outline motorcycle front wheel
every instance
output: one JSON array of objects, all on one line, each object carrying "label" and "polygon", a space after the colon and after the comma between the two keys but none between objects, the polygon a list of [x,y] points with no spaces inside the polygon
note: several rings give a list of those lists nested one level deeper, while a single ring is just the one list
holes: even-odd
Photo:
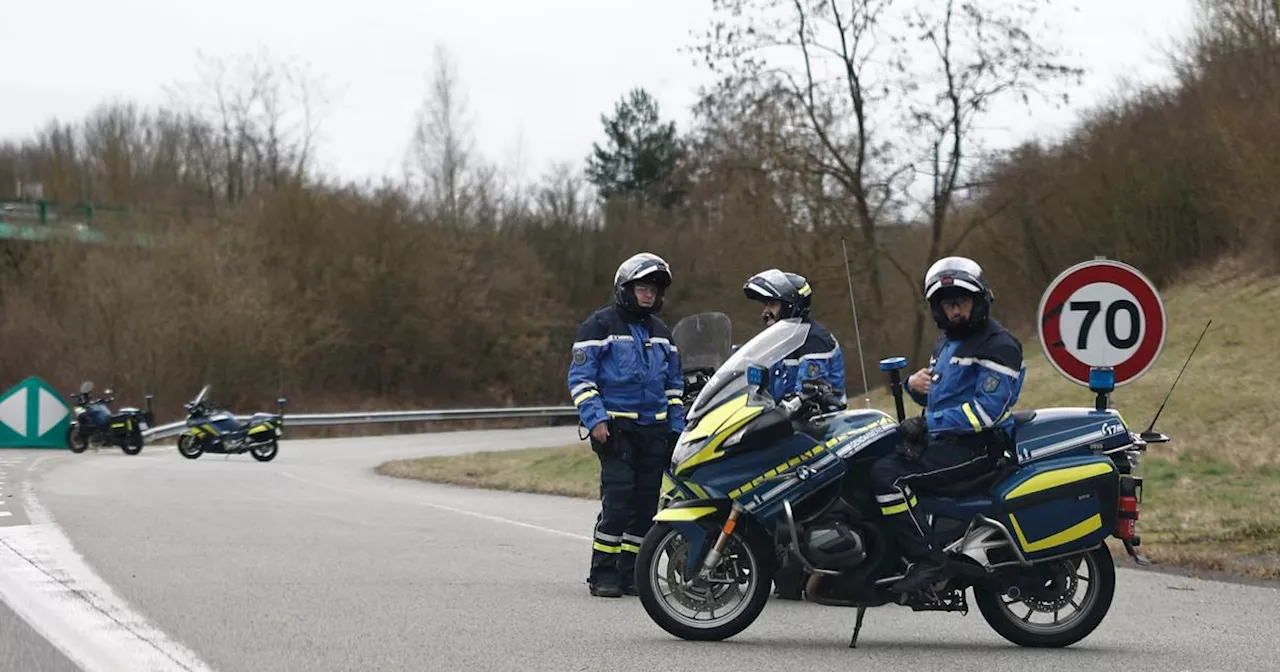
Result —
[{"label": "motorcycle front wheel", "polygon": [[278,441],[274,440],[269,443],[257,445],[249,450],[254,459],[261,462],[267,462],[272,460],[278,453]]},{"label": "motorcycle front wheel", "polygon": [[1114,559],[1105,544],[1087,553],[1035,567],[1029,571],[1037,571],[1039,576],[1018,589],[1016,596],[975,585],[974,591],[976,604],[988,624],[1005,639],[1019,646],[1037,648],[1061,648],[1076,643],[1087,636],[1100,625],[1111,605],[1116,585]]},{"label": "motorcycle front wheel", "polygon": [[[744,630],[759,616],[769,597],[772,581],[766,562],[770,555],[768,549],[735,531],[728,539],[721,560],[706,580],[696,579],[697,569],[691,577],[684,567],[689,542],[674,526],[659,522],[651,528],[640,547],[636,563],[636,586],[639,599],[650,618],[668,633],[686,640],[715,641],[727,639]],[[714,535],[707,543],[713,543]]]},{"label": "motorcycle front wheel", "polygon": [[77,432],[75,427],[69,427],[67,431],[66,440],[67,445],[70,450],[75,453],[83,453],[88,447],[89,442],[87,438],[80,437]]},{"label": "motorcycle front wheel", "polygon": [[189,434],[183,434],[179,436],[177,445],[179,453],[183,456],[189,459],[195,459],[199,457],[203,454],[203,450],[200,446],[195,437]]}]

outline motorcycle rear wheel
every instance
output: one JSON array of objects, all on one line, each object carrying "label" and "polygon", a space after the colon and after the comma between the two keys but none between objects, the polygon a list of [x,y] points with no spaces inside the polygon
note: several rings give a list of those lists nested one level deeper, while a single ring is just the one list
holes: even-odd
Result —
[{"label": "motorcycle rear wheel", "polygon": [[125,445],[121,446],[122,451],[127,455],[133,456],[139,454],[143,449],[144,445],[144,441],[140,433],[136,433]]},{"label": "motorcycle rear wheel", "polygon": [[249,450],[254,459],[261,462],[268,462],[275,458],[279,449],[277,440],[274,440],[269,443],[256,445]]},{"label": "motorcycle rear wheel", "polygon": [[[1059,561],[1064,567],[1053,578],[1053,590],[1063,592],[1052,601],[1045,597],[1008,600],[1006,594],[978,586],[974,588],[975,601],[986,622],[1006,640],[1023,647],[1040,648],[1060,648],[1069,646],[1085,638],[1101,624],[1112,603],[1116,585],[1114,559],[1105,544],[1082,555]],[[1055,622],[1042,624],[1029,622],[1037,614],[1051,614]],[[1063,620],[1059,620],[1059,611],[1069,604],[1078,610]],[[1028,613],[1024,616],[1016,615],[1011,608],[1015,605],[1023,606]],[[1076,591],[1081,583],[1087,583],[1081,597]],[[1089,574],[1087,578],[1080,575],[1080,569],[1087,569]]]},{"label": "motorcycle rear wheel", "polygon": [[[686,541],[679,530],[667,523],[656,523],[646,535],[637,556],[635,581],[639,599],[651,619],[667,632],[682,639],[701,641],[720,641],[736,635],[756,620],[768,600],[772,584],[771,571],[767,565],[770,554],[768,549],[735,531],[726,543],[724,555],[712,575],[712,580],[720,580],[707,587],[689,586],[683,579]],[[745,581],[746,586],[733,606],[718,603]],[[695,619],[704,607],[711,616],[708,620]],[[696,611],[692,616],[681,612],[681,608]],[[665,569],[658,567],[664,558],[669,563]],[[670,589],[670,595],[664,595],[664,585]]]}]

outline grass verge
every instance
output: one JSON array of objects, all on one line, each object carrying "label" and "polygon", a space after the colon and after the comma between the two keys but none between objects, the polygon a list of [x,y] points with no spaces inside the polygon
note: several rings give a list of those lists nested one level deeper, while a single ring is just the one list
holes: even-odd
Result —
[{"label": "grass verge", "polygon": [[588,443],[559,447],[484,452],[389,461],[378,466],[375,472],[388,476],[480,488],[587,498],[599,498],[599,471],[598,462]]},{"label": "grass verge", "polygon": [[[1272,309],[1280,288],[1280,279],[1248,277],[1225,263],[1191,278],[1164,296],[1170,329],[1161,358],[1142,378],[1117,390],[1113,400],[1132,429],[1144,429],[1160,404],[1208,319],[1214,321],[1160,418],[1157,428],[1172,436],[1170,444],[1152,445],[1144,462],[1145,492],[1140,528],[1144,553],[1159,564],[1280,580],[1280,480],[1280,446],[1269,437],[1275,411],[1271,400],[1280,396],[1280,379],[1258,363],[1267,361],[1273,333],[1280,329],[1280,313]],[[383,475],[476,487],[593,498],[598,495],[598,465],[586,442],[568,446],[403,460],[383,464],[376,470]],[[1091,405],[1091,393],[1059,376],[1044,358],[1036,342],[1025,345],[1029,373],[1020,408]],[[871,406],[893,413],[892,398],[884,390],[872,392]]]}]

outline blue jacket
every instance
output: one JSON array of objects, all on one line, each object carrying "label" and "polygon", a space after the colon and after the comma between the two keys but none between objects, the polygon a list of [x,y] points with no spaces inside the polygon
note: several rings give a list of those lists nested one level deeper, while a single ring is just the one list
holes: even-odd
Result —
[{"label": "blue jacket", "polygon": [[824,379],[834,388],[833,392],[842,402],[846,401],[845,390],[845,371],[842,350],[834,336],[821,323],[807,318],[810,330],[805,343],[788,355],[779,363],[774,365],[770,378],[770,393],[774,399],[780,399],[788,393],[800,391],[803,383],[810,380]]},{"label": "blue jacket", "polygon": [[572,350],[572,358],[567,377],[569,392],[583,425],[589,430],[606,418],[629,418],[643,425],[669,423],[672,433],[684,430],[684,413],[682,398],[684,383],[677,347],[672,343],[670,330],[662,320],[652,315],[641,321],[627,320],[615,306],[599,309],[580,324]]},{"label": "blue jacket", "polygon": [[930,435],[935,436],[941,433],[968,434],[983,432],[995,427],[1010,431],[1014,423],[1012,413],[1020,395],[1026,372],[1021,342],[994,319],[988,318],[984,325],[962,340],[954,340],[942,335],[935,344],[930,362],[934,373],[927,397],[919,394],[904,384],[909,396],[926,409],[925,416]]}]

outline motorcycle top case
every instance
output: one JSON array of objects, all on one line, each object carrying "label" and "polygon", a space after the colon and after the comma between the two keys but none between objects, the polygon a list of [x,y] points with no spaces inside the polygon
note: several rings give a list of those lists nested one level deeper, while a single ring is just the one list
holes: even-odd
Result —
[{"label": "motorcycle top case", "polygon": [[1116,528],[1119,474],[1113,462],[1106,456],[1088,455],[1048,459],[1023,468],[1009,477],[995,489],[995,507],[998,518],[1008,529],[1019,549],[1029,560],[1087,549],[1103,542]]}]

